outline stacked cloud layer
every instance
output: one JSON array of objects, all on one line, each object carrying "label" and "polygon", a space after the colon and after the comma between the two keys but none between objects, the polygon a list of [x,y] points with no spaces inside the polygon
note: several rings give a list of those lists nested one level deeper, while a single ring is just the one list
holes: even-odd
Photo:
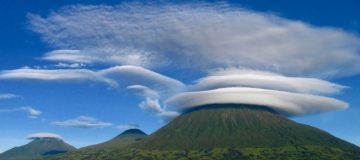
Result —
[{"label": "stacked cloud layer", "polygon": [[338,93],[346,87],[323,80],[312,78],[307,78],[289,77],[269,72],[239,69],[233,69],[224,70],[213,73],[208,76],[197,81],[196,84],[190,87],[190,92],[181,93],[169,98],[166,102],[167,106],[178,111],[184,111],[204,105],[209,104],[231,103],[240,104],[260,105],[268,107],[278,112],[288,116],[295,116],[319,113],[333,110],[346,108],[348,104],[339,100],[317,95],[320,94],[329,94]]}]

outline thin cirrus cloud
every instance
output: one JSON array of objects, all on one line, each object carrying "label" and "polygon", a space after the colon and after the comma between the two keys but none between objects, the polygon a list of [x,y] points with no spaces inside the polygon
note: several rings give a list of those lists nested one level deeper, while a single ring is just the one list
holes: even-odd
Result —
[{"label": "thin cirrus cloud", "polygon": [[17,94],[5,93],[0,93],[0,100],[4,100],[9,99],[19,98],[21,96],[15,95]]},{"label": "thin cirrus cloud", "polygon": [[54,61],[62,61],[92,63],[127,64],[149,67],[156,67],[167,66],[185,68],[189,68],[200,71],[211,68],[240,66],[246,68],[266,70],[292,76],[333,77],[338,77],[354,75],[360,73],[360,58],[359,54],[360,48],[360,39],[355,35],[336,28],[315,26],[296,20],[286,19],[270,13],[263,13],[223,4],[165,4],[123,3],[115,6],[99,5],[76,5],[64,7],[43,17],[35,14],[28,14],[29,28],[40,35],[43,40],[56,50],[47,54],[42,59]]},{"label": "thin cirrus cloud", "polygon": [[191,92],[187,92],[176,95],[170,98],[166,102],[167,106],[171,106],[175,110],[182,112],[188,110],[201,106],[209,104],[220,104],[224,103],[245,104],[255,105],[266,106],[278,112],[288,116],[299,116],[303,115],[320,113],[329,111],[334,110],[347,108],[348,104],[342,101],[332,98],[320,96],[296,93],[263,89],[254,88],[238,87],[232,87],[228,88],[224,88],[204,91]]},{"label": "thin cirrus cloud", "polygon": [[29,118],[38,118],[42,113],[41,111],[36,109],[32,107],[18,107],[20,108],[6,109],[0,109],[0,113],[7,113],[22,112],[27,114]]},{"label": "thin cirrus cloud", "polygon": [[80,55],[80,50],[55,50],[47,53],[42,57],[40,59],[51,61],[59,61],[70,62],[85,63],[89,63],[93,61],[91,57],[81,54]]},{"label": "thin cirrus cloud", "polygon": [[[87,54],[80,50],[61,49],[57,50],[54,50],[45,54],[44,56],[39,59],[50,61],[61,62],[65,62],[87,64],[97,63],[112,64],[121,64],[130,65],[145,66],[149,66],[146,64],[147,59],[144,55],[139,53],[135,54],[127,54],[123,55],[109,54],[106,52],[102,54],[100,55],[102,56],[97,55]],[[96,54],[102,53],[106,49],[109,53],[109,50],[105,48],[103,49],[93,49],[90,51],[86,51],[91,53],[97,50]],[[124,52],[129,53],[127,52],[133,53],[133,51],[127,51],[126,49],[122,49],[122,50],[115,51],[117,50],[112,50],[112,52]],[[145,55],[148,56],[150,55]]]},{"label": "thin cirrus cloud", "polygon": [[35,139],[49,138],[53,138],[63,140],[63,137],[57,134],[53,133],[43,132],[39,132],[41,133],[35,133],[28,135],[28,139],[32,140]]},{"label": "thin cirrus cloud", "polygon": [[108,127],[114,125],[111,123],[98,121],[97,119],[90,117],[85,116],[81,116],[74,119],[67,120],[63,121],[56,121],[52,122],[52,124],[60,127],[65,127],[82,128],[103,128]]}]

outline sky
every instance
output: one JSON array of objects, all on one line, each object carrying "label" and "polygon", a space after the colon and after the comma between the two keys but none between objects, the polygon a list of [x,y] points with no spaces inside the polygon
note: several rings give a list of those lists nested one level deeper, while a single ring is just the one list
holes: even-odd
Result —
[{"label": "sky", "polygon": [[186,110],[203,104],[220,103],[242,103],[268,106],[296,121],[317,127],[357,145],[360,145],[360,101],[358,97],[360,93],[360,15],[357,1],[293,1],[277,0],[271,1],[251,0],[221,2],[207,1],[158,1],[149,3],[93,0],[33,1],[5,0],[0,2],[0,91],[0,152],[29,142],[31,135],[50,135],[61,138],[78,148],[108,140],[129,128],[140,128],[149,135]]}]

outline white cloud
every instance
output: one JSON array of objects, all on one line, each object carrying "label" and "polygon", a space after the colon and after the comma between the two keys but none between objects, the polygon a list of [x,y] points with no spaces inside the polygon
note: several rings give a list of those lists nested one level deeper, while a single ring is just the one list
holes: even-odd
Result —
[{"label": "white cloud", "polygon": [[167,121],[172,119],[179,115],[180,115],[180,113],[175,111],[169,111],[164,109],[161,105],[159,101],[159,99],[154,99],[147,97],[146,97],[144,101],[142,101],[139,105],[140,108],[144,110],[150,110],[156,113],[156,115],[166,120]]},{"label": "white cloud", "polygon": [[[117,64],[133,65],[142,66],[146,66],[150,65],[146,63],[146,53],[137,53],[134,51],[125,49],[119,50],[111,49],[111,52],[122,52],[125,54],[108,54],[109,50],[106,48],[98,49],[94,48],[86,52],[90,52],[88,54],[81,52],[83,51],[77,50],[73,50],[65,49],[55,50],[47,53],[42,57],[39,59],[50,61],[55,61],[66,62],[86,64],[92,63]],[[95,54],[97,55],[92,55],[91,53]],[[101,57],[99,53],[103,53],[101,55]],[[104,53],[101,52],[106,52]]]},{"label": "white cloud", "polygon": [[41,132],[43,133],[35,133],[28,135],[28,139],[34,139],[49,138],[54,138],[58,139],[63,140],[63,137],[57,134],[51,133]]},{"label": "white cloud", "polygon": [[110,80],[100,76],[95,72],[90,70],[84,69],[52,69],[54,70],[46,69],[38,69],[24,68],[20,68],[22,69],[9,70],[1,71],[0,74],[0,79],[26,79],[41,80],[48,81],[79,80],[83,80],[98,81],[107,83],[111,83],[111,81]]},{"label": "white cloud", "polygon": [[29,118],[35,118],[39,117],[42,113],[42,112],[31,107],[23,107],[20,109],[28,113],[29,114]]},{"label": "white cloud", "polygon": [[38,118],[42,113],[42,112],[38,110],[33,108],[34,107],[18,107],[20,108],[6,109],[0,109],[0,113],[8,113],[19,112],[23,112],[29,115],[27,116],[30,118]]},{"label": "white cloud", "polygon": [[116,66],[107,69],[96,71],[91,70],[87,69],[38,69],[24,68],[12,70],[6,70],[0,72],[0,79],[28,79],[48,81],[89,81],[100,82],[105,83],[113,87],[120,87],[118,86],[126,87],[132,85],[140,85],[147,86],[152,89],[161,92],[165,93],[172,92],[176,92],[186,87],[181,82],[171,78],[152,71],[141,67],[133,66]]},{"label": "white cloud", "polygon": [[140,103],[139,106],[140,108],[146,110],[144,109],[148,109],[159,113],[163,112],[163,110],[160,104],[158,99],[156,99],[146,98],[146,100]]},{"label": "white cloud", "polygon": [[177,80],[158,73],[142,67],[132,66],[115,66],[117,67],[112,67],[108,69],[102,70],[101,70],[100,74],[108,78],[113,79],[119,82],[122,86],[127,87],[133,85],[140,85],[145,86],[149,88],[158,92],[158,94],[162,94],[166,95],[170,93],[182,91],[184,89],[185,85],[181,82]]},{"label": "white cloud", "polygon": [[98,121],[97,119],[90,117],[85,116],[81,116],[74,119],[67,120],[63,121],[58,121],[52,122],[52,124],[57,126],[64,127],[84,128],[102,128],[112,126],[112,124],[110,123]]},{"label": "white cloud", "polygon": [[64,7],[44,17],[32,14],[28,15],[30,28],[41,35],[42,39],[56,49],[70,48],[75,50],[62,50],[46,54],[44,59],[60,61],[102,63],[128,64],[152,67],[171,65],[171,67],[189,68],[202,70],[212,68],[238,66],[255,69],[268,70],[292,76],[306,76],[337,77],[358,74],[360,70],[360,42],[359,37],[336,28],[315,26],[296,20],[290,20],[268,13],[263,13],[244,9],[224,4],[168,4],[154,5],[135,3],[125,3],[115,6],[97,5],[77,5]]},{"label": "white cloud", "polygon": [[149,88],[145,86],[141,85],[132,85],[127,87],[128,90],[136,92],[139,96],[146,97],[155,98],[159,98],[160,96],[156,91]]},{"label": "white cloud", "polygon": [[219,89],[195,92],[187,92],[176,95],[172,97],[166,101],[167,106],[171,107],[178,111],[182,111],[208,104],[219,104],[226,103],[245,104],[266,106],[275,110],[285,115],[291,116],[295,116],[320,113],[333,110],[347,108],[348,104],[337,99],[319,96],[295,93],[255,88],[237,87],[232,88],[223,88]]},{"label": "white cloud", "polygon": [[72,64],[66,63],[60,63],[62,62],[59,63],[54,65],[55,67],[62,68],[81,68],[87,66],[85,64],[79,63],[70,63]]},{"label": "white cloud", "polygon": [[118,125],[116,128],[123,130],[133,129],[137,129],[140,128],[140,125],[135,123],[131,123],[123,125]]},{"label": "white cloud", "polygon": [[20,96],[14,94],[8,93],[2,93],[4,94],[0,94],[0,100],[9,99],[19,98]]},{"label": "white cloud", "polygon": [[44,55],[45,56],[40,59],[51,61],[62,61],[66,62],[83,63],[89,63],[92,61],[91,57],[84,55],[80,54],[80,50],[55,50],[50,52],[49,52]]},{"label": "white cloud", "polygon": [[211,74],[207,77],[202,78],[196,82],[192,89],[193,90],[199,91],[230,87],[246,87],[266,89],[293,92],[299,93],[314,94],[329,94],[338,93],[346,87],[326,81],[314,78],[290,77],[285,76],[274,73],[261,71],[230,68],[232,69],[227,69],[218,71]]},{"label": "white cloud", "polygon": [[[250,104],[263,105],[278,109],[280,111],[288,114],[295,115],[318,113],[340,108],[344,106],[341,102],[332,98],[308,95],[306,94],[331,94],[339,92],[346,87],[322,80],[313,78],[289,77],[269,72],[249,70],[231,69],[227,69],[214,72],[207,77],[198,80],[196,84],[189,86],[185,85],[179,81],[152,71],[141,67],[131,66],[119,66],[101,70],[95,71],[84,69],[63,69],[49,70],[25,68],[0,72],[0,79],[19,79],[57,80],[84,80],[104,82],[114,87],[127,87],[128,90],[137,91],[144,99],[139,105],[140,108],[152,111],[161,117],[174,117],[179,114],[177,111],[170,111],[166,108],[162,107],[163,101],[169,97],[185,91],[204,91],[202,92],[193,92],[195,97],[187,99],[190,103],[194,101],[200,106],[202,103],[230,103],[235,102],[240,103],[245,102]],[[227,88],[233,87],[248,87],[253,89],[243,89],[238,92],[228,92]],[[178,95],[194,95],[190,92]],[[211,98],[212,94],[221,98]],[[179,101],[176,97],[175,99],[168,102]],[[168,103],[169,107],[174,103]],[[183,104],[185,108],[188,104]],[[316,102],[323,104],[314,104]],[[287,108],[284,104],[289,105]],[[238,97],[238,101],[234,100]],[[266,100],[263,101],[264,96]],[[181,104],[174,104],[178,106]],[[195,96],[202,95],[199,97]],[[328,103],[335,102],[332,104]],[[228,96],[227,98],[222,98]]]},{"label": "white cloud", "polygon": [[0,72],[0,79],[30,79],[46,81],[88,81],[105,83],[113,87],[123,87],[129,90],[137,92],[141,96],[146,99],[138,106],[153,110],[160,116],[172,116],[175,114],[164,110],[163,110],[159,102],[159,98],[165,98],[175,93],[185,90],[186,86],[181,82],[177,80],[138,66],[117,66],[97,71],[94,71],[86,69],[38,69],[24,68],[12,70],[8,70]]}]

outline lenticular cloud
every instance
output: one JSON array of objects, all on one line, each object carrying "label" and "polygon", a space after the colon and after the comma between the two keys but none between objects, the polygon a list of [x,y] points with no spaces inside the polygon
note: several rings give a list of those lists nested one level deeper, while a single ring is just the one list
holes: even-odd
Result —
[{"label": "lenticular cloud", "polygon": [[202,78],[192,87],[192,90],[197,90],[197,91],[214,89],[230,87],[247,87],[267,89],[300,93],[313,94],[329,94],[338,93],[346,87],[326,81],[314,78],[290,77],[285,76],[278,74],[268,72],[251,70],[241,69],[231,69],[224,71],[219,71],[211,74],[210,76]]},{"label": "lenticular cloud", "polygon": [[320,113],[334,110],[347,108],[348,104],[334,98],[330,98],[320,95],[327,94],[332,94],[340,92],[347,87],[326,81],[314,78],[289,77],[274,73],[244,69],[229,68],[231,69],[222,70],[212,73],[208,76],[200,79],[193,85],[189,87],[189,92],[184,92],[176,95],[170,98],[165,102],[169,109],[173,109],[182,112],[208,104],[225,104],[223,103],[255,105],[265,106],[287,116],[297,116]]},{"label": "lenticular cloud", "polygon": [[297,116],[309,114],[313,114],[320,113],[333,110],[346,108],[348,106],[347,103],[331,98],[319,96],[302,94],[279,91],[262,89],[252,88],[235,87],[233,88],[225,88],[205,91],[182,93],[175,96],[167,100],[167,105],[170,106],[179,111],[184,111],[201,106],[208,104],[222,104],[226,103],[237,104],[242,104],[259,105],[268,107],[285,115],[290,116]]},{"label": "lenticular cloud", "polygon": [[34,139],[49,138],[54,138],[58,139],[63,140],[63,137],[59,135],[52,133],[48,133],[44,132],[42,133],[35,133],[28,135],[28,139]]}]

